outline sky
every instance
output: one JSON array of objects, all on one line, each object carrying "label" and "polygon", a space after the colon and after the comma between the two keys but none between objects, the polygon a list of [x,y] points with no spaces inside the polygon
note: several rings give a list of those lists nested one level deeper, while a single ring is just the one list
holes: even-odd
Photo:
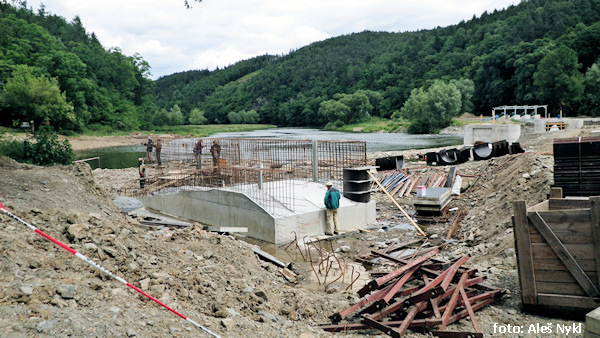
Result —
[{"label": "sky", "polygon": [[105,48],[118,47],[128,56],[138,53],[150,64],[152,79],[182,71],[223,68],[242,60],[266,54],[283,55],[317,41],[367,30],[372,31],[402,32],[443,27],[471,19],[474,15],[479,16],[485,11],[491,12],[518,4],[520,0],[280,0],[204,0],[200,3],[190,1],[192,9],[186,9],[182,0],[28,0],[27,6],[37,12],[43,2],[46,11],[63,17],[70,22],[75,16],[79,16],[88,34],[94,32]]}]

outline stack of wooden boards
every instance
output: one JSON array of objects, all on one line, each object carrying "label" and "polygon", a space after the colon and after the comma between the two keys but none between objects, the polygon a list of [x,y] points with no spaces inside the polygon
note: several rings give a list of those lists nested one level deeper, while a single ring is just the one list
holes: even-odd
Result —
[{"label": "stack of wooden boards", "polygon": [[426,188],[426,196],[416,196],[413,202],[415,209],[420,213],[425,212],[427,213],[432,212],[439,213],[447,206],[451,199],[451,188]]},{"label": "stack of wooden boards", "polygon": [[[443,187],[446,183],[448,176],[448,174],[442,171],[425,168],[414,174],[409,174],[406,169],[400,170],[392,170],[379,173],[378,179],[386,190],[393,196],[395,195],[401,197],[410,196],[411,193],[416,192],[417,186],[424,186],[428,188],[426,189]],[[380,188],[374,184],[372,187],[372,191],[376,191]]]}]

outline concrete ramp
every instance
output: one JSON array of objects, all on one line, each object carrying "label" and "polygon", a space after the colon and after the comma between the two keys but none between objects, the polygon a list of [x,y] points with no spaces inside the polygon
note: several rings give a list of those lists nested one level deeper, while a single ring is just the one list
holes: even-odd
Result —
[{"label": "concrete ramp", "polygon": [[[210,226],[227,227],[244,227],[248,229],[246,236],[277,244],[287,243],[295,238],[294,231],[298,238],[324,234],[326,227],[325,209],[323,200],[326,190],[324,184],[295,180],[288,183],[293,184],[293,208],[287,208],[281,212],[270,212],[261,206],[261,202],[252,199],[242,192],[223,189],[200,189],[193,191],[188,190],[170,194],[149,196],[138,198],[145,206],[165,213],[202,223]],[[342,197],[338,213],[339,227],[340,231],[350,231],[376,221],[375,201],[364,203],[355,202]],[[271,198],[278,199],[277,195]]]}]

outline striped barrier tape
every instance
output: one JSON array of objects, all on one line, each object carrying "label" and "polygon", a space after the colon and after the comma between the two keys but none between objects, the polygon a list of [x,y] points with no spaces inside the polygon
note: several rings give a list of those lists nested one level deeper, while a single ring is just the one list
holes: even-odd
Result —
[{"label": "striped barrier tape", "polygon": [[1,211],[29,228],[40,235],[79,258],[111,277],[124,284],[150,299],[185,320],[214,337],[220,338],[218,335],[194,321],[181,314],[147,293],[104,268],[84,255],[45,233],[7,210],[5,206],[0,201],[0,211]]}]

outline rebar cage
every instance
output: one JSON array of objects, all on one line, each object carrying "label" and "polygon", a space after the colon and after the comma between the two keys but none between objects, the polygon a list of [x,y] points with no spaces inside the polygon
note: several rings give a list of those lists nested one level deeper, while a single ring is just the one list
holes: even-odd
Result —
[{"label": "rebar cage", "polygon": [[[119,192],[124,195],[135,196],[189,190],[216,188],[242,192],[259,204],[268,211],[275,214],[288,211],[294,211],[294,181],[342,181],[344,168],[362,166],[366,165],[366,141],[325,141],[303,140],[259,139],[191,138],[170,140],[164,143],[161,150],[161,162],[167,167],[168,173],[158,176],[146,178],[144,188],[138,188],[136,182]],[[210,151],[213,144],[218,145],[219,151]],[[196,151],[199,140],[201,143],[201,152]]]}]

